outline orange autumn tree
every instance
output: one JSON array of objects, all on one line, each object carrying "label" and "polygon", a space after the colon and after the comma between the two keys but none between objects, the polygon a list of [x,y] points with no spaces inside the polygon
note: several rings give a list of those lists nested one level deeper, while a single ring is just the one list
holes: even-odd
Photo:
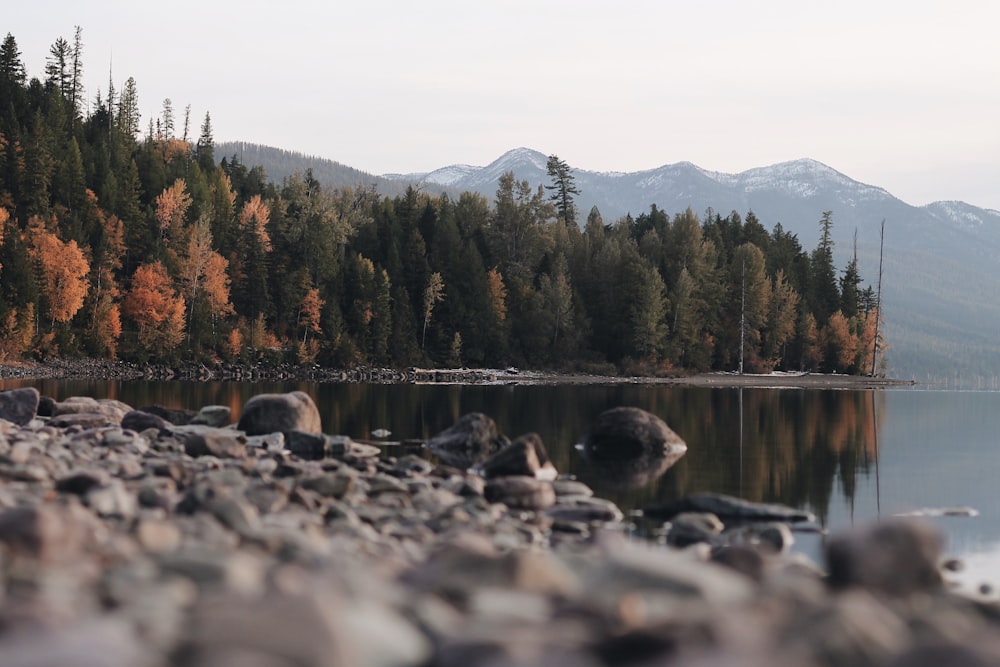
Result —
[{"label": "orange autumn tree", "polygon": [[132,285],[125,298],[123,305],[124,313],[134,321],[138,328],[137,337],[139,346],[146,351],[159,355],[172,351],[183,341],[185,324],[185,299],[177,294],[163,264],[157,261],[137,268],[132,279]]},{"label": "orange autumn tree", "polygon": [[75,241],[64,242],[54,233],[49,231],[41,218],[34,216],[29,220],[28,233],[30,240],[29,254],[39,266],[42,284],[47,298],[51,329],[57,322],[62,323],[69,322],[82,306],[89,289],[87,277],[90,271],[90,266],[82,251]]}]

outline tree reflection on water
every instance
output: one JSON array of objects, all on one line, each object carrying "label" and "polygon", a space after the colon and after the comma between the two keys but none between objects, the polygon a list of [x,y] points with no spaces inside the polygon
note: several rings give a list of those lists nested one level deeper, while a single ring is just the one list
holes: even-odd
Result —
[{"label": "tree reflection on water", "polygon": [[[859,477],[876,474],[878,436],[884,417],[885,392],[745,388],[725,389],[646,385],[500,386],[188,382],[11,380],[0,383],[0,388],[31,385],[58,400],[74,395],[115,398],[137,408],[149,405],[196,409],[213,403],[231,407],[235,421],[244,402],[257,393],[303,390],[314,397],[321,411],[325,432],[368,439],[377,428],[392,431],[392,440],[426,439],[451,425],[463,414],[479,410],[495,419],[501,431],[512,438],[532,430],[540,434],[558,471],[576,476],[627,511],[691,493],[718,492],[762,502],[777,502],[814,511],[824,524],[836,484],[847,501],[853,502]],[[688,452],[672,466],[651,458],[649,471],[632,470],[644,484],[623,486],[612,471],[586,462],[576,448],[594,418],[606,409],[624,405],[640,407],[659,416],[688,443]]]}]

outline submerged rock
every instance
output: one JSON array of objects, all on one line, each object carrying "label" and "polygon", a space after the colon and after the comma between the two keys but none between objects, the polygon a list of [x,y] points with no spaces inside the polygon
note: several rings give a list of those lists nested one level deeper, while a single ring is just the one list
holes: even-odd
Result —
[{"label": "submerged rock", "polygon": [[620,407],[607,410],[599,415],[582,441],[582,454],[602,478],[617,486],[635,488],[647,485],[661,476],[687,452],[687,444],[657,416],[639,408],[629,407]]},{"label": "submerged rock", "polygon": [[508,440],[500,434],[493,419],[481,413],[470,413],[461,417],[454,425],[432,437],[427,443],[427,448],[445,464],[465,469],[488,458],[508,444]]},{"label": "submerged rock", "polygon": [[714,514],[725,522],[734,521],[764,521],[813,522],[817,519],[812,513],[777,504],[756,503],[723,494],[705,493],[687,496],[660,505],[644,508],[643,515],[653,518],[668,520],[677,515],[686,512],[706,512]]}]

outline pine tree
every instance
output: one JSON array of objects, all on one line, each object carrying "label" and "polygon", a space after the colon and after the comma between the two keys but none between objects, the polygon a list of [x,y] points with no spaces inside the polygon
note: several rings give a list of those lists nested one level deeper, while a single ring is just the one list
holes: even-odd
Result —
[{"label": "pine tree", "polygon": [[838,288],[833,258],[833,242],[831,232],[833,223],[831,211],[825,211],[820,222],[821,230],[821,238],[811,257],[813,290],[813,303],[809,304],[821,327],[834,312],[840,308],[840,292]]},{"label": "pine tree", "polygon": [[576,224],[576,211],[573,196],[581,194],[575,185],[575,179],[568,164],[553,154],[549,156],[546,167],[548,175],[553,181],[544,188],[553,191],[549,199],[556,204],[557,216],[565,225]]}]

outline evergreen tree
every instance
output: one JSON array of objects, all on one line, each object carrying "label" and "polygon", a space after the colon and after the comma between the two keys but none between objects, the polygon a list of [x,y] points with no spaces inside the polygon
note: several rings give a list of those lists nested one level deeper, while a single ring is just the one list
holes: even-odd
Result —
[{"label": "evergreen tree", "polygon": [[576,211],[573,196],[581,194],[575,185],[575,179],[568,164],[553,154],[549,156],[546,167],[548,175],[552,180],[551,184],[544,187],[552,192],[550,198],[555,204],[558,218],[566,225],[576,224]]},{"label": "evergreen tree", "polygon": [[840,292],[838,288],[833,258],[832,222],[832,211],[825,211],[820,222],[821,230],[821,236],[818,244],[811,257],[812,275],[812,295],[813,301],[810,305],[810,309],[815,315],[820,326],[824,325],[828,319],[840,306]]},{"label": "evergreen tree", "polygon": [[214,140],[210,114],[206,112],[204,120],[201,126],[200,134],[196,146],[196,155],[198,163],[202,170],[207,173],[211,173],[215,166],[214,145]]}]

